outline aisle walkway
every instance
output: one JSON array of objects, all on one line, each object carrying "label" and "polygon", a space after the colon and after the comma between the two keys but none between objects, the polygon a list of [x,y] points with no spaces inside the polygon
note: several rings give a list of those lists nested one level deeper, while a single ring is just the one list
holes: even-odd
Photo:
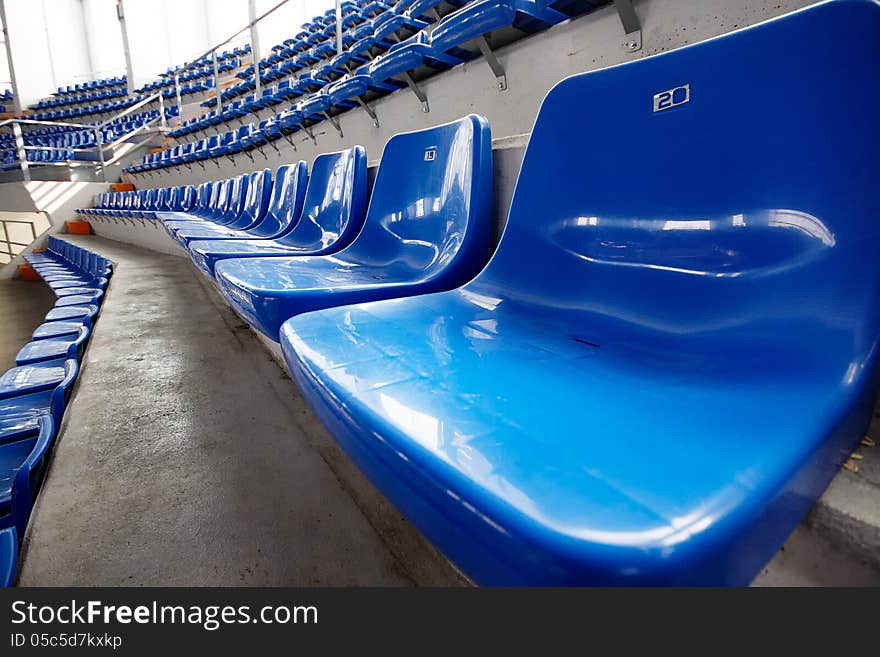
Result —
[{"label": "aisle walkway", "polygon": [[338,451],[290,381],[246,327],[205,287],[187,261],[96,237],[64,237],[108,256],[118,264],[51,466],[27,534],[19,585],[392,585],[462,583],[456,574],[376,492]]}]

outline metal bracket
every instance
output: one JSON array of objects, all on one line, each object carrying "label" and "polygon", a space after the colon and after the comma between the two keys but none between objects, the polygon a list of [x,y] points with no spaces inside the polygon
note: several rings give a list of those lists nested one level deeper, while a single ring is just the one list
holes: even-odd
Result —
[{"label": "metal bracket", "polygon": [[315,136],[311,128],[305,126],[301,126],[301,128],[312,140],[315,145],[317,144],[317,141]]},{"label": "metal bracket", "polygon": [[402,76],[407,85],[417,98],[422,104],[422,110],[426,113],[430,112],[427,96],[424,92],[418,85],[409,72],[404,72]]},{"label": "metal bracket", "polygon": [[322,112],[322,114],[331,124],[337,132],[340,138],[344,138],[343,132],[339,124],[338,120],[337,120],[330,116],[328,112]]},{"label": "metal bracket", "polygon": [[270,146],[278,153],[280,154],[280,150],[274,142],[275,141],[269,141],[268,144]]},{"label": "metal bracket", "polygon": [[372,119],[374,127],[379,128],[379,122],[376,114],[374,110],[364,101],[362,97],[358,96],[354,98],[358,103],[364,110]]},{"label": "metal bracket", "polygon": [[268,156],[263,149],[263,147],[257,147],[257,149],[264,158],[266,160],[268,160]]},{"label": "metal bracket", "polygon": [[477,40],[477,44],[483,56],[496,78],[498,91],[506,91],[508,87],[506,75],[503,67],[492,50],[485,35],[481,35]]},{"label": "metal bracket", "polygon": [[640,22],[632,3],[632,0],[614,0],[614,5],[617,11],[626,34],[623,45],[627,52],[635,52],[641,50],[642,46],[642,32]]},{"label": "metal bracket", "polygon": [[253,156],[250,152],[246,151],[241,151],[242,153],[250,159],[252,163],[255,161]]},{"label": "metal bracket", "polygon": [[297,151],[297,147],[294,141],[293,140],[291,135],[285,135],[284,138],[287,143],[292,147],[294,151]]}]

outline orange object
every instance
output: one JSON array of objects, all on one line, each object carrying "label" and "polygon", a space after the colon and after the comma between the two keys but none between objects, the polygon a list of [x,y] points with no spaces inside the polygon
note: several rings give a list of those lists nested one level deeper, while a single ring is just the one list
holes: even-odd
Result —
[{"label": "orange object", "polygon": [[110,191],[117,192],[134,191],[134,185],[130,183],[114,183],[110,185]]},{"label": "orange object", "polygon": [[31,251],[33,253],[44,253],[47,249],[44,247],[39,247],[41,248],[36,248]]},{"label": "orange object", "polygon": [[149,151],[150,154],[154,154],[163,152],[166,149],[160,148],[154,148]]},{"label": "orange object", "polygon": [[79,220],[65,222],[67,229],[70,234],[91,234],[91,229],[90,225],[87,221]]},{"label": "orange object", "polygon": [[40,281],[41,278],[37,272],[28,264],[22,264],[18,266],[18,270],[20,279],[27,281]]}]

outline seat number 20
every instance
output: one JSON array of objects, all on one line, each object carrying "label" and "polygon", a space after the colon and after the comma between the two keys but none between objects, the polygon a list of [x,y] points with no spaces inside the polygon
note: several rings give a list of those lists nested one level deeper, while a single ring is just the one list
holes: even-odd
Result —
[{"label": "seat number 20", "polygon": [[690,92],[689,83],[681,86],[655,94],[653,98],[653,111],[657,112],[672,108],[690,101]]}]

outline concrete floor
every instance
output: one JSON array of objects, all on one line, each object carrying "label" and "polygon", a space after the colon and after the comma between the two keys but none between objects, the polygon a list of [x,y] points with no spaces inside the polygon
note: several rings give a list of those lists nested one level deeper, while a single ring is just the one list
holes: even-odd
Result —
[{"label": "concrete floor", "polygon": [[0,374],[15,365],[15,356],[24,344],[30,341],[32,332],[43,320],[45,315],[54,305],[55,297],[50,288],[41,282],[32,282],[15,279],[0,279]]},{"label": "concrete floor", "polygon": [[309,410],[293,384],[261,346],[248,328],[212,296],[188,261],[93,237],[80,241],[118,263],[43,487],[25,538],[18,585],[369,585],[462,584],[461,578],[346,460]]},{"label": "concrete floor", "polygon": [[[187,260],[98,237],[66,237],[112,258],[118,265],[51,463],[25,539],[18,585],[459,585],[467,583],[356,469],[320,424],[288,376]],[[831,532],[825,497],[753,582],[759,586],[880,585],[876,564],[849,549],[852,533]],[[856,483],[880,461],[880,447],[868,452],[860,476],[842,471],[828,492]],[[850,518],[854,503],[842,503]]]}]

